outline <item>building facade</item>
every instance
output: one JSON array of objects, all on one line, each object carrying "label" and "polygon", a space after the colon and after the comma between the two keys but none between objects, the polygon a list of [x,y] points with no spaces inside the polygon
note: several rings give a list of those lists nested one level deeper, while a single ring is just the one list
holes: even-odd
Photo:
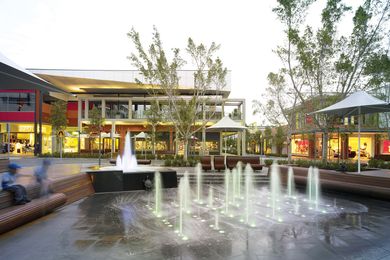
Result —
[{"label": "building facade", "polygon": [[[321,115],[311,115],[307,113],[313,112],[309,101],[303,109],[299,107],[299,112],[293,112],[293,126],[291,138],[291,149],[292,155],[298,158],[302,157],[307,158],[322,158],[322,151],[324,136],[323,132],[314,122],[322,120]],[[371,158],[377,157],[380,158],[390,158],[390,117],[389,113],[377,113],[375,114],[367,114],[361,116],[361,135],[360,142],[361,144],[360,151],[361,160],[366,161]],[[330,160],[357,160],[358,144],[358,134],[357,130],[358,120],[357,116],[349,116],[342,118],[336,118],[329,128],[327,147],[327,159]],[[386,99],[390,97],[390,88],[386,87],[382,89],[379,97]]]},{"label": "building facade", "polygon": [[[134,135],[141,132],[150,132],[151,128],[146,115],[153,101],[157,101],[161,107],[168,104],[168,99],[162,93],[156,96],[149,96],[151,86],[137,84],[136,79],[142,80],[142,76],[139,71],[119,70],[65,70],[43,69],[28,69],[34,74],[70,94],[53,93],[45,94],[32,90],[7,90],[5,85],[0,92],[0,139],[3,148],[2,153],[7,152],[8,143],[12,154],[33,154],[38,142],[42,153],[51,153],[58,150],[56,142],[56,135],[53,131],[50,121],[51,104],[59,99],[67,101],[67,109],[66,113],[68,124],[64,137],[64,152],[75,153],[84,153],[97,152],[100,144],[103,152],[112,154],[122,151],[125,133],[129,131]],[[235,120],[244,124],[245,120],[245,99],[229,99],[231,85],[229,72],[227,76],[227,86],[223,89],[211,89],[206,93],[208,102],[205,107],[210,109],[204,113],[212,113],[212,117],[207,124],[212,125],[224,116],[229,115]],[[183,153],[183,142],[178,139],[173,122],[163,121],[158,124],[157,131],[156,152],[165,154]],[[218,133],[209,133],[201,131],[192,138],[190,145],[190,154],[200,154],[202,137],[206,140],[206,153],[213,154],[219,154],[223,143],[222,138],[231,138],[231,134],[225,136]],[[183,99],[190,98],[193,92],[193,71],[180,71],[179,92]],[[90,112],[94,107],[98,108],[105,120],[100,141],[99,134],[89,131],[90,119]],[[150,152],[152,143],[148,140],[134,140],[136,150]],[[245,133],[236,135],[236,148],[237,153],[245,152]]]}]

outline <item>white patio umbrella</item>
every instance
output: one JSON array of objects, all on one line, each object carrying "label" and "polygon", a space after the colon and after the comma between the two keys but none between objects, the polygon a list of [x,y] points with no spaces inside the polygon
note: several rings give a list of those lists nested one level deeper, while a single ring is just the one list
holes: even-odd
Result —
[{"label": "white patio umbrella", "polygon": [[[150,138],[149,135],[144,132],[140,132],[140,133],[134,136],[133,139],[134,137],[134,141],[135,143],[137,139],[140,139],[145,141],[146,143],[146,140]],[[144,143],[143,152],[146,160],[146,156],[145,145]]]},{"label": "white patio umbrella", "polygon": [[347,116],[352,116],[350,115],[358,116],[358,173],[360,173],[360,149],[361,151],[360,142],[361,121],[360,116],[363,114],[377,113],[384,112],[390,112],[390,105],[389,103],[374,97],[363,91],[359,91],[352,94],[343,100],[328,107],[311,113],[312,114],[321,113],[330,115]]},{"label": "white patio umbrella", "polygon": [[[248,128],[244,126],[243,126],[239,123],[232,120],[230,117],[226,116],[219,121],[215,124],[211,126],[206,129],[207,132],[241,132]],[[226,160],[226,150],[227,152],[226,138],[225,140],[225,162]]]}]

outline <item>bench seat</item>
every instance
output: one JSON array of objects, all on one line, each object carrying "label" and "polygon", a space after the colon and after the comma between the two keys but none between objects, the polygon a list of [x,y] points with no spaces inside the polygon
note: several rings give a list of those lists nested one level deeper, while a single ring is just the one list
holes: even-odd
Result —
[{"label": "bench seat", "polygon": [[208,171],[212,169],[211,160],[211,156],[202,156],[200,160],[200,162],[202,166],[202,170],[204,171]]},{"label": "bench seat", "polygon": [[8,207],[0,210],[0,234],[4,233],[24,224],[43,216],[51,212],[57,208],[65,204],[67,199],[65,194],[61,193],[56,193],[36,199],[32,200],[31,202],[24,205],[20,205]]}]

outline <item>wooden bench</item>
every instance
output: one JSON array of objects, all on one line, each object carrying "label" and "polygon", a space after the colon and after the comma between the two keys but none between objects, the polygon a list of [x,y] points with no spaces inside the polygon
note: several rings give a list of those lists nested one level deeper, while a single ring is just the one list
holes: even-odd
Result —
[{"label": "wooden bench", "polygon": [[13,197],[12,193],[5,191],[0,191],[0,234],[8,231],[19,226],[29,222],[51,212],[57,208],[66,204],[66,205],[91,195],[95,193],[89,175],[85,173],[81,173],[53,180],[52,185],[52,189],[54,193],[43,197],[39,198],[40,192],[40,185],[36,183],[25,185],[28,196],[32,201],[24,205],[13,205]]},{"label": "wooden bench", "polygon": [[226,163],[227,168],[229,168],[231,170],[237,166],[237,163],[241,160],[240,158],[242,157],[238,156],[227,156]]},{"label": "wooden bench", "polygon": [[254,171],[261,170],[262,170],[263,166],[260,164],[260,160],[259,157],[249,156],[228,156],[227,159],[227,166],[230,170],[236,167],[238,162],[242,162],[244,168],[249,163],[251,167]]},{"label": "wooden bench", "polygon": [[[337,191],[342,192],[348,192],[372,197],[381,199],[390,200],[390,178],[363,175],[355,174],[350,174],[338,172],[332,170],[328,170],[320,169],[319,171],[320,175],[321,189],[325,189]],[[298,167],[293,167],[295,183],[302,186],[306,186],[307,176],[308,172],[308,168]],[[287,178],[288,166],[280,166],[281,179],[283,184],[287,184]]]},{"label": "wooden bench", "polygon": [[224,170],[226,169],[225,164],[224,156],[214,156],[214,169],[220,171],[220,170]]},{"label": "wooden bench", "polygon": [[200,160],[200,162],[202,166],[202,170],[206,171],[211,170],[212,167],[211,162],[211,156],[202,156]]},{"label": "wooden bench", "polygon": [[56,193],[64,193],[67,197],[67,204],[69,204],[91,195],[95,193],[90,176],[85,173],[77,174],[54,180],[52,184],[52,190]]},{"label": "wooden bench", "polygon": [[258,171],[262,170],[263,166],[260,162],[260,158],[256,156],[248,156],[244,157],[241,157],[241,160],[244,165],[249,164],[254,171]]},{"label": "wooden bench", "polygon": [[9,159],[7,158],[0,158],[0,173],[2,173],[8,171]]},{"label": "wooden bench", "polygon": [[60,193],[56,193],[37,199],[31,201],[31,202],[24,205],[14,206],[6,208],[0,210],[0,234],[4,233],[33,220],[43,216],[51,212],[57,208],[65,204],[66,200],[65,194]]}]

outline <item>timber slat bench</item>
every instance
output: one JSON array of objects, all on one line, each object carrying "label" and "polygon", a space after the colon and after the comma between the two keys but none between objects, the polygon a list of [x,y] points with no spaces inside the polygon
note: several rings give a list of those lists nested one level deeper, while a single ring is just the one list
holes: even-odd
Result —
[{"label": "timber slat bench", "polygon": [[251,156],[228,156],[227,159],[227,167],[231,170],[235,167],[239,161],[241,161],[243,165],[243,167],[246,167],[246,163],[247,165],[249,163],[251,167],[254,171],[258,171],[262,170],[263,166],[260,164],[260,160],[259,157]]},{"label": "timber slat bench", "polygon": [[54,193],[39,198],[40,190],[40,184],[31,184],[25,185],[28,196],[32,201],[24,205],[13,205],[13,197],[12,193],[5,191],[0,191],[0,234],[4,233],[24,224],[50,213],[61,206],[66,205],[86,197],[95,193],[94,191],[91,180],[88,174],[82,173],[53,180],[52,185],[52,189]]},{"label": "timber slat bench", "polygon": [[[321,188],[331,190],[342,192],[353,193],[386,200],[390,200],[390,178],[384,177],[380,177],[355,174],[350,174],[329,170],[319,169],[320,176]],[[306,182],[308,170],[308,168],[298,167],[293,167],[294,173],[294,177],[296,185],[306,186]],[[281,179],[283,184],[287,184],[287,178],[288,166],[280,166]]]},{"label": "timber slat bench", "polygon": [[202,170],[204,171],[208,171],[212,169],[211,160],[211,156],[202,156],[200,160],[200,162],[202,166]]},{"label": "timber slat bench", "polygon": [[32,200],[31,202],[24,205],[13,206],[0,210],[0,234],[4,233],[33,220],[43,216],[51,212],[66,203],[66,198],[65,194],[61,193],[54,193],[44,197]]}]

